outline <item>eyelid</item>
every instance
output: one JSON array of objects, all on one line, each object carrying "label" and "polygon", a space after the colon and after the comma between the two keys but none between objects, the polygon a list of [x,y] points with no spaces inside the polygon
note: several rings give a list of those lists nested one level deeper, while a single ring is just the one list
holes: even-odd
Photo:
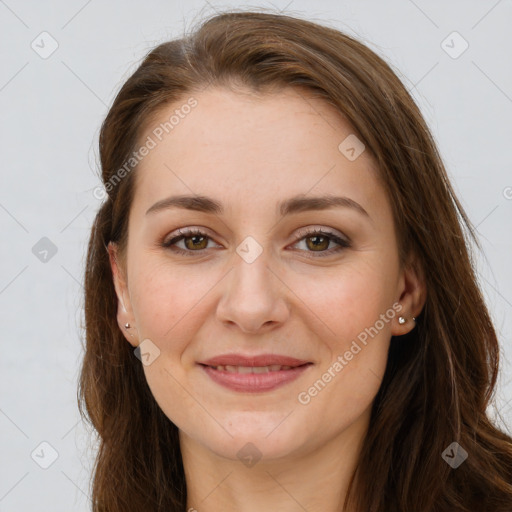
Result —
[{"label": "eyelid", "polygon": [[[193,227],[180,228],[168,235],[166,235],[161,243],[162,246],[167,248],[171,247],[171,242],[176,243],[184,238],[192,237],[194,235],[206,237],[210,240],[214,241],[214,237],[209,234],[209,230],[205,228],[201,227]],[[204,250],[200,251],[185,251],[188,252],[204,252]]]},{"label": "eyelid", "polygon": [[336,237],[342,239],[348,243],[350,243],[350,239],[345,235],[343,233],[333,229],[334,228],[326,228],[322,226],[318,225],[311,225],[313,226],[308,226],[304,228],[300,228],[298,232],[298,238],[296,238],[295,243],[305,236],[310,235],[316,234],[320,232],[324,233],[324,234],[332,237]]}]

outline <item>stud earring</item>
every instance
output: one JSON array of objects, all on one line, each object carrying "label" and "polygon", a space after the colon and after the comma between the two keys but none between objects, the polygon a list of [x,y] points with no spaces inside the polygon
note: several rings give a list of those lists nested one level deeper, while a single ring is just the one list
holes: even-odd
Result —
[{"label": "stud earring", "polygon": [[403,317],[401,315],[398,319],[399,324],[402,325],[406,323],[406,319]]},{"label": "stud earring", "polygon": [[124,329],[129,329],[131,327],[129,323],[126,323],[124,327],[126,328]]}]

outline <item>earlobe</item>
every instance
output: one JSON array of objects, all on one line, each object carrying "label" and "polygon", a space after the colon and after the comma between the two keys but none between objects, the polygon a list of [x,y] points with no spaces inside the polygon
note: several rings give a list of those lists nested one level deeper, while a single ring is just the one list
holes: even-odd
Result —
[{"label": "earlobe", "polygon": [[392,331],[392,335],[399,336],[406,334],[416,327],[416,319],[423,309],[426,299],[426,286],[423,269],[414,258],[410,258],[407,265],[404,266],[400,280],[398,290],[398,301],[402,307],[393,324]]}]

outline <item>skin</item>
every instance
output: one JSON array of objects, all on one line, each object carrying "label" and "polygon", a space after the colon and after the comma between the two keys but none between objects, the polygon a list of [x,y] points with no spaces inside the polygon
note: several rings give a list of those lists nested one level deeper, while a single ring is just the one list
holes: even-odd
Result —
[{"label": "skin", "polygon": [[[331,512],[340,510],[369,422],[371,406],[384,375],[390,338],[414,329],[413,316],[419,315],[425,300],[424,280],[410,266],[400,267],[391,205],[367,150],[351,162],[337,147],[353,131],[332,107],[296,88],[258,96],[245,89],[211,88],[194,95],[198,104],[143,160],[137,169],[135,195],[130,214],[126,258],[113,243],[109,247],[114,282],[119,300],[118,322],[129,343],[135,347],[148,338],[161,353],[144,371],[151,390],[162,411],[178,426],[188,491],[188,507],[203,512],[223,511],[300,510]],[[215,384],[196,363],[214,356],[232,352],[247,354],[276,353],[314,362],[297,380],[270,392],[239,393]],[[398,302],[407,321],[400,326],[397,314],[305,405],[296,398],[314,384],[361,333]],[[364,208],[368,215],[346,206],[280,216],[278,202],[304,193],[308,197],[330,194],[348,197]],[[153,204],[169,196],[183,194],[207,195],[224,204],[223,215],[172,208],[146,213]],[[160,244],[176,235],[177,228],[199,227],[209,238],[195,249],[193,236],[176,243],[177,247],[190,252],[192,256],[178,255]],[[315,248],[315,236],[302,233],[306,227],[319,228],[350,239],[352,246],[333,252],[339,245],[327,237]],[[264,251],[251,264],[243,260],[235,250],[248,235],[255,239]],[[252,468],[244,465],[236,454],[250,441],[262,456]],[[154,125],[164,121],[187,100],[162,109]],[[153,124],[141,138],[151,135]]]}]

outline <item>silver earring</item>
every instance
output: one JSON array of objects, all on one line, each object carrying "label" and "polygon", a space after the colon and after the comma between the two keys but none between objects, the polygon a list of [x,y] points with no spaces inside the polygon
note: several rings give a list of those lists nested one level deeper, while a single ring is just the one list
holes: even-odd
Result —
[{"label": "silver earring", "polygon": [[406,323],[406,319],[404,317],[400,316],[398,319],[399,324],[403,325],[404,324]]},{"label": "silver earring", "polygon": [[124,329],[129,329],[131,327],[129,323],[126,323],[124,327],[126,328]]}]

